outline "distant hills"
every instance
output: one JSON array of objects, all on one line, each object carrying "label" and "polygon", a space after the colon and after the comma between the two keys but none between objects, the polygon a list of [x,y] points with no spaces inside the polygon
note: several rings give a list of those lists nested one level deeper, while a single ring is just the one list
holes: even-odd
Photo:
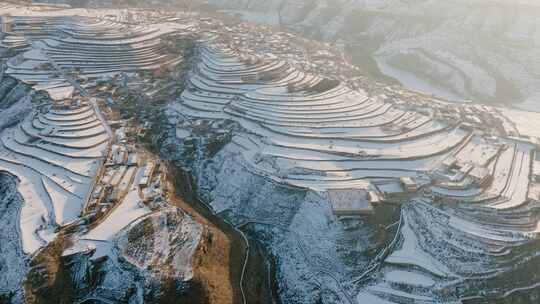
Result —
[{"label": "distant hills", "polygon": [[280,23],[318,38],[347,45],[357,64],[364,68],[366,73],[382,79],[381,72],[398,80],[407,86],[448,99],[468,99],[476,101],[517,105],[533,110],[540,110],[540,106],[537,102],[540,96],[540,56],[536,55],[540,42],[539,18],[540,4],[536,1],[499,1],[479,0],[474,1],[454,0],[448,1],[354,0],[350,1],[340,0],[208,0],[212,4],[223,9],[240,11],[248,19],[257,21]]}]

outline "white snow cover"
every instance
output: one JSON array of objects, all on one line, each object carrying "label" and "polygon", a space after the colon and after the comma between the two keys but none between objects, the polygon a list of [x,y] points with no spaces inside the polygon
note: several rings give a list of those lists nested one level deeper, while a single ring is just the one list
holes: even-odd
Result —
[{"label": "white snow cover", "polygon": [[[189,79],[189,87],[171,109],[192,118],[231,119],[243,127],[245,131],[236,132],[220,157],[231,158],[219,174],[221,182],[214,190],[214,209],[267,220],[272,208],[295,209],[285,219],[275,216],[283,226],[271,226],[283,236],[280,244],[272,243],[272,250],[280,260],[281,286],[286,294],[289,288],[310,292],[318,288],[330,290],[343,302],[354,299],[359,303],[392,303],[396,299],[411,302],[433,302],[431,287],[436,284],[451,284],[464,278],[485,277],[504,270],[505,265],[512,264],[512,247],[536,237],[538,222],[525,211],[534,204],[528,196],[534,139],[527,139],[518,135],[539,136],[534,123],[539,118],[536,114],[501,110],[509,119],[502,122],[507,130],[516,129],[518,134],[513,139],[504,139],[456,125],[410,107],[380,99],[363,91],[354,91],[342,84],[329,85],[320,75],[312,75],[296,69],[288,62],[269,57],[250,64],[241,58],[243,54],[220,44],[205,43],[200,50],[200,59]],[[77,217],[84,204],[102,152],[106,149],[108,138],[88,104],[66,113],[39,113],[1,134],[0,168],[20,178],[19,190],[25,201],[21,214],[21,229],[25,251],[31,254],[52,239],[55,225],[62,225]],[[190,27],[166,24],[135,28],[132,36],[122,36],[122,26],[115,22],[80,22],[61,18],[51,20],[50,26],[65,30],[69,37],[50,37],[38,45],[42,52],[31,49],[20,62],[9,62],[8,74],[47,91],[56,98],[71,98],[73,91],[64,76],[54,72],[80,67],[82,75],[94,77],[176,63],[179,59],[157,54],[160,36]],[[259,189],[253,182],[262,182],[254,177],[322,192],[331,189],[361,188],[374,190],[371,183],[410,177],[427,191],[414,194],[425,198],[406,203],[398,235],[399,241],[382,264],[383,274],[356,295],[349,294],[351,267],[340,259],[343,250],[352,257],[359,254],[342,243],[348,233],[335,218],[328,203],[312,191],[298,204],[293,204],[267,189]],[[462,93],[469,78],[473,78],[468,89],[490,96],[497,92],[497,83],[489,74],[451,52],[438,50],[445,43],[422,36],[420,42],[435,41],[427,50],[434,58],[421,58],[433,71],[447,75],[451,91],[423,82],[416,74],[412,81],[453,97]],[[84,236],[83,245],[99,249],[94,257],[115,254],[111,243],[148,218],[160,223],[159,215],[142,204],[135,185],[122,202],[101,222]],[[401,37],[399,41],[386,44],[379,53],[387,63],[404,49],[416,51],[419,41]],[[457,172],[469,165],[483,167],[495,178],[482,185],[466,173]],[[92,11],[80,10],[39,11],[42,16],[87,15]],[[183,269],[194,249],[193,243],[174,260]],[[159,260],[159,251],[170,253],[169,243],[159,241],[149,260]],[[380,10],[395,2],[389,1],[366,1],[365,6]],[[122,187],[126,187],[126,175],[106,176]],[[435,203],[431,194],[453,199],[455,204]],[[48,57],[61,68],[48,70],[42,65]],[[306,24],[316,23],[320,14],[310,13],[305,19]],[[520,74],[502,58],[499,68]],[[457,167],[447,168],[441,163],[453,156]],[[364,242],[355,249],[368,244],[369,233],[354,236]],[[148,263],[139,263],[136,256],[128,256],[134,265],[148,268]],[[170,239],[171,233],[159,230],[159,240]],[[323,0],[316,10],[328,8],[330,4]],[[511,32],[521,32],[526,20]],[[178,129],[177,134],[183,138],[190,134]],[[19,10],[19,15],[34,14],[29,10]],[[266,7],[276,7],[277,2],[269,0]],[[93,35],[99,31],[107,32],[99,39]],[[335,19],[328,30],[338,30]],[[122,51],[113,55],[112,47],[120,47]],[[84,28],[87,32],[81,33],[69,28]],[[397,285],[407,285],[409,290],[401,290]],[[287,4],[300,7],[298,0]],[[463,78],[456,70],[466,71]],[[210,182],[201,174],[202,183]]]},{"label": "white snow cover", "polygon": [[[15,126],[0,131],[0,166],[20,180],[19,188],[25,202],[20,214],[20,225],[24,251],[30,255],[53,239],[56,225],[64,225],[77,219],[80,215],[92,186],[93,179],[101,165],[108,138],[101,135],[100,131],[94,132],[72,129],[67,132],[66,121],[73,127],[95,116],[86,105],[82,105],[80,110],[64,111],[56,111],[57,114],[34,111]],[[12,112],[25,106],[27,102],[26,99],[14,105]],[[82,144],[85,140],[88,144]]]},{"label": "white snow cover", "polygon": [[[427,116],[369,97],[362,91],[353,91],[339,83],[318,91],[309,92],[309,88],[325,85],[322,78],[302,73],[293,86],[304,89],[292,89],[284,85],[296,71],[285,62],[271,59],[250,65],[240,60],[242,55],[228,49],[222,45],[209,45],[201,49],[201,59],[190,80],[191,87],[182,94],[182,103],[170,107],[174,111],[196,117],[231,118],[258,136],[248,134],[234,137],[233,142],[253,170],[278,181],[318,190],[337,188],[366,188],[365,178],[383,178],[421,175],[436,168],[447,154],[458,149],[470,139],[468,132],[453,127]],[[243,82],[242,77],[248,77],[254,73],[270,73],[274,76],[258,84]]]},{"label": "white snow cover", "polygon": [[[184,118],[173,130],[180,142],[189,137],[189,124],[196,126],[203,120],[231,119],[244,128],[232,131],[232,139],[210,163],[195,167],[202,189],[211,189],[213,208],[236,219],[255,218],[278,233],[284,240],[272,244],[272,252],[279,257],[280,280],[284,298],[297,301],[300,293],[308,303],[312,298],[299,290],[331,290],[338,300],[345,303],[353,298],[341,284],[354,280],[331,248],[340,248],[341,235],[331,222],[334,217],[326,204],[308,194],[302,203],[286,207],[288,200],[261,194],[260,183],[254,176],[277,183],[323,192],[332,189],[383,189],[385,184],[400,185],[404,176],[410,178],[422,190],[407,194],[402,186],[396,187],[397,202],[405,204],[402,221],[397,232],[397,240],[380,264],[383,272],[379,275],[375,272],[369,285],[361,288],[356,297],[357,303],[437,302],[439,285],[450,286],[473,276],[483,278],[498,272],[513,258],[512,250],[502,251],[527,241],[538,227],[536,218],[520,211],[536,204],[529,199],[530,173],[534,139],[516,136],[492,136],[489,130],[458,124],[460,119],[440,120],[430,109],[408,106],[406,99],[397,102],[362,91],[354,91],[341,84],[331,85],[320,77],[303,73],[274,58],[248,63],[244,60],[242,52],[229,49],[223,44],[206,43],[200,50],[200,60],[190,75],[188,88],[183,92],[181,100],[167,109],[174,125],[174,117]],[[501,109],[482,106],[456,105],[467,119],[479,112],[499,118],[506,131],[510,133],[517,128]],[[267,213],[288,208],[296,208],[291,218],[276,221],[284,226],[272,225]],[[272,74],[261,81],[249,81],[256,72],[258,76]],[[264,208],[258,205],[268,200],[277,201]],[[503,212],[507,216],[496,218],[497,212]],[[441,102],[442,107],[452,110],[451,106]]]},{"label": "white snow cover", "polygon": [[404,240],[401,248],[395,251],[386,259],[386,263],[403,265],[403,264],[416,266],[438,276],[443,277],[453,276],[450,270],[445,266],[434,259],[421,248],[418,247],[418,242],[414,233],[409,227],[406,219],[405,218],[401,231]]},{"label": "white snow cover", "polygon": [[126,196],[122,201],[105,220],[83,237],[83,239],[96,240],[112,240],[114,236],[131,223],[140,218],[150,213],[150,209],[144,205],[139,195],[138,182],[142,177],[144,172],[144,168],[140,168],[137,172],[134,183]]},{"label": "white snow cover", "polygon": [[430,287],[434,285],[435,281],[431,278],[415,272],[399,270],[392,270],[385,274],[385,279],[391,282],[409,284],[409,285],[425,287]]}]

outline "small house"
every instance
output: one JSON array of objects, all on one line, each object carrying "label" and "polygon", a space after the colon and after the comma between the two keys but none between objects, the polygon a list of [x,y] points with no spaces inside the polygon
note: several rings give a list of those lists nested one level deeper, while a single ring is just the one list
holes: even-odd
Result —
[{"label": "small house", "polygon": [[372,205],[370,203],[368,193],[366,190],[360,189],[337,189],[335,190],[328,190],[328,197],[331,204],[333,213],[337,216],[358,216],[368,214],[370,214],[374,212]]}]

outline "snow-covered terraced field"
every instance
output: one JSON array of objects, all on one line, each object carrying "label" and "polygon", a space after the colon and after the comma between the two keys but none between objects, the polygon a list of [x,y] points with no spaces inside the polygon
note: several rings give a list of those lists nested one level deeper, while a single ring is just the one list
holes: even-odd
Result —
[{"label": "snow-covered terraced field", "polygon": [[[467,296],[477,296],[469,288],[481,282],[495,282],[512,270],[511,265],[528,266],[524,255],[532,257],[534,253],[523,253],[522,249],[538,237],[539,216],[535,212],[540,198],[532,196],[529,187],[536,183],[531,175],[534,151],[539,149],[534,137],[505,137],[472,127],[463,120],[443,119],[441,113],[379,96],[372,96],[363,90],[353,90],[338,82],[316,75],[309,75],[272,56],[257,56],[229,49],[223,44],[203,42],[199,50],[199,60],[191,71],[188,86],[177,103],[170,106],[172,113],[195,120],[232,120],[242,127],[235,131],[223,157],[232,157],[253,174],[282,184],[295,186],[321,193],[337,190],[363,189],[377,192],[386,200],[402,203],[401,217],[394,241],[380,253],[361,277],[350,277],[336,270],[325,270],[332,282],[312,284],[334,291],[341,302],[351,302],[351,296],[359,303],[449,303]],[[219,210],[243,208],[221,198],[230,192],[221,187],[213,206]],[[295,270],[282,270],[284,276],[291,279],[301,275],[304,265]],[[333,282],[352,282],[357,297]],[[284,260],[288,259],[280,243],[272,245]],[[311,235],[310,227],[295,227],[300,234]],[[317,260],[306,264],[308,269],[323,267]],[[297,217],[310,221],[318,215],[303,215],[298,212]],[[340,258],[335,257],[335,269],[341,269]],[[479,108],[473,111],[493,112],[489,107]],[[408,191],[405,182],[415,183]],[[186,137],[179,126],[176,133]],[[309,245],[312,251],[322,246]],[[291,289],[299,292],[296,287],[287,285]],[[206,187],[205,179],[200,182]]]},{"label": "snow-covered terraced field", "polygon": [[84,103],[70,108],[63,108],[59,103],[42,106],[17,125],[3,130],[0,135],[0,169],[8,172],[20,179],[19,189],[25,202],[21,212],[21,226],[23,246],[26,253],[33,253],[52,239],[55,227],[64,225],[79,218],[93,185],[93,180],[107,152],[108,138],[104,128],[99,122],[92,108]]},{"label": "snow-covered terraced field", "polygon": [[[6,61],[5,73],[31,86],[36,90],[46,91],[53,100],[51,104],[40,107],[18,124],[2,131],[0,135],[0,169],[8,172],[20,179],[19,187],[26,204],[21,211],[21,228],[25,253],[33,253],[53,239],[55,227],[64,225],[78,218],[86,203],[97,173],[107,153],[110,138],[109,133],[90,102],[74,93],[81,90],[81,86],[77,83],[80,78],[107,78],[119,73],[161,68],[177,64],[182,58],[164,52],[164,43],[170,35],[189,33],[190,24],[166,23],[134,26],[104,18],[105,11],[63,10],[33,10],[3,3],[1,11],[10,15],[11,30],[3,36],[2,47],[20,53]],[[7,95],[15,89],[7,87],[3,89]],[[72,15],[78,12],[80,16]]]},{"label": "snow-covered terraced field", "polygon": [[108,78],[118,74],[146,70],[153,70],[174,66],[181,61],[180,57],[167,51],[166,44],[171,36],[190,34],[193,24],[159,23],[142,26],[129,25],[101,18],[99,14],[90,15],[84,14],[80,17],[64,16],[60,10],[56,15],[28,16],[14,14],[11,18],[12,30],[4,39],[2,45],[10,49],[20,50],[19,44],[13,44],[15,37],[22,37],[27,45],[26,51],[7,61],[7,73],[27,83],[38,86],[38,89],[47,90],[53,98],[62,99],[67,97],[73,92],[69,81],[69,77],[81,77],[93,79],[103,77]]},{"label": "snow-covered terraced field", "polygon": [[247,132],[233,137],[232,142],[254,171],[278,181],[314,189],[348,188],[355,184],[365,188],[365,179],[410,177],[422,180],[428,179],[434,194],[460,201],[479,202],[493,208],[504,209],[518,207],[526,202],[531,153],[535,149],[534,144],[512,139],[493,138],[487,135],[478,134],[458,120],[451,122],[441,119],[435,114],[372,96],[363,91],[355,91],[336,81],[304,73],[292,67],[289,63],[270,56],[256,56],[228,49],[226,44],[204,42],[199,51],[199,60],[191,72],[187,89],[182,93],[181,102],[170,107],[182,114],[200,118],[231,119],[239,123]]},{"label": "snow-covered terraced field", "polygon": [[314,75],[308,75],[291,67],[288,63],[270,58],[245,59],[248,55],[235,53],[221,45],[209,45],[200,49],[200,60],[192,72],[188,89],[182,94],[182,103],[175,106],[178,111],[197,117],[229,118],[238,122],[247,130],[257,135],[236,136],[233,140],[250,164],[259,172],[296,185],[322,189],[350,187],[356,181],[368,177],[383,178],[420,175],[435,169],[445,156],[466,144],[470,138],[469,132],[459,128],[459,124],[450,125],[432,117],[368,96],[364,91],[353,91],[340,83]]},{"label": "snow-covered terraced field", "polygon": [[[485,298],[480,289],[497,299],[534,285],[537,274],[526,274],[515,280],[513,274],[537,266],[540,227],[539,200],[538,132],[527,124],[540,119],[539,115],[515,113],[505,118],[505,111],[485,106],[422,104],[410,94],[389,95],[335,80],[341,77],[308,73],[299,62],[256,50],[232,48],[217,32],[202,35],[181,96],[166,107],[174,142],[166,151],[191,170],[201,194],[218,213],[254,239],[258,238],[274,258],[278,291],[283,303],[455,303],[464,298]],[[130,88],[129,76],[145,84],[150,73],[165,82],[162,71],[174,69],[184,58],[172,51],[175,36],[196,33],[197,22],[125,22],[126,12],[91,10],[29,10],[11,5],[0,6],[0,10],[11,17],[12,30],[2,37],[1,47],[14,55],[5,64],[6,78],[0,84],[0,111],[27,113],[19,122],[0,116],[0,177],[11,191],[15,184],[1,173],[16,177],[23,206],[6,210],[6,214],[19,213],[18,222],[24,254],[33,254],[53,240],[60,226],[67,227],[84,212],[84,227],[70,235],[72,243],[64,249],[62,256],[105,260],[105,276],[98,297],[129,286],[142,293],[138,278],[119,278],[128,271],[119,270],[126,261],[144,274],[171,266],[184,279],[192,277],[191,258],[201,237],[201,227],[178,209],[166,207],[162,196],[163,172],[148,177],[155,163],[139,157],[136,145],[110,144],[112,133],[88,93],[103,79],[111,79],[110,86],[119,85],[119,74],[126,73],[124,88]],[[367,200],[363,214],[344,218],[335,207],[347,200]],[[46,91],[52,99],[43,104],[30,102],[35,91]],[[228,27],[226,37],[240,35]],[[124,130],[117,130],[115,138],[125,137]],[[85,266],[74,272],[85,277]],[[495,124],[503,130],[490,130]],[[110,156],[103,168],[105,154]]]},{"label": "snow-covered terraced field", "polygon": [[[0,194],[0,202],[15,201],[10,208],[0,207],[0,216],[12,215],[13,219],[0,227],[5,232],[18,232],[4,235],[10,242],[0,248],[11,256],[0,260],[0,268],[7,272],[0,280],[11,279],[12,283],[0,283],[0,302],[7,296],[19,304],[19,298],[31,297],[22,292],[35,293],[50,287],[40,284],[24,289],[23,276],[48,277],[42,270],[41,257],[50,254],[49,250],[61,243],[62,256],[53,267],[69,272],[79,290],[69,302],[86,302],[98,298],[113,303],[126,302],[132,297],[138,299],[150,289],[140,283],[152,279],[152,289],[159,290],[161,281],[175,279],[175,288],[184,289],[193,276],[192,261],[200,242],[204,228],[182,210],[171,206],[165,199],[163,175],[138,166],[138,155],[135,147],[123,147],[122,156],[110,164],[117,139],[101,111],[93,90],[99,81],[109,80],[122,73],[168,71],[182,61],[176,37],[192,34],[192,23],[150,22],[135,26],[135,20],[153,15],[142,12],[134,13],[123,10],[90,10],[42,7],[32,8],[0,3],[3,27],[0,36],[0,49],[5,56],[1,63],[0,80],[0,183],[10,179],[9,189]],[[103,280],[89,290],[82,286],[93,280],[94,273],[99,273]],[[6,262],[14,263],[12,268],[3,267]],[[16,193],[17,189],[21,199],[18,207]],[[148,187],[140,189],[143,178]]]}]

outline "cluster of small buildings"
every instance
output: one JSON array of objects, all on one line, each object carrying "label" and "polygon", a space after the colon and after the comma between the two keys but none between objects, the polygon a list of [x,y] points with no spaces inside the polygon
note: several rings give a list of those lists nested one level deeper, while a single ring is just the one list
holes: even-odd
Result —
[{"label": "cluster of small buildings", "polygon": [[448,178],[452,182],[456,183],[463,180],[467,176],[473,179],[474,184],[479,187],[483,187],[488,184],[491,180],[492,176],[490,171],[488,168],[470,163],[460,163],[456,158],[451,156],[443,160],[442,166],[448,175],[443,176],[443,179]]},{"label": "cluster of small buildings", "polygon": [[159,170],[161,165],[152,158],[152,157],[141,151],[134,141],[135,135],[130,127],[123,126],[115,130],[115,139],[112,145],[100,179],[91,196],[91,200],[87,208],[87,212],[96,218],[110,210],[114,207],[116,203],[120,202],[126,194],[134,188],[138,189],[139,195],[144,203],[149,203],[163,194],[161,180],[163,177],[163,172]]},{"label": "cluster of small buildings", "polygon": [[444,102],[442,101],[418,92],[410,91],[402,87],[387,86],[383,84],[378,84],[378,88],[366,83],[362,83],[363,87],[385,98],[388,102],[392,102],[409,108],[416,111],[423,111],[426,109],[430,109],[432,115],[437,119],[451,125],[458,125],[462,128],[472,132],[505,137],[508,136],[518,136],[513,129],[508,124],[499,112],[494,110],[486,106],[476,104],[464,103],[460,104]]},{"label": "cluster of small buildings", "polygon": [[328,190],[327,193],[333,212],[337,216],[358,216],[371,214],[375,212],[375,206],[383,203],[398,204],[404,202],[409,198],[417,194],[426,183],[411,177],[403,177],[398,179],[389,179],[373,181],[369,183],[366,189],[344,189]]}]

